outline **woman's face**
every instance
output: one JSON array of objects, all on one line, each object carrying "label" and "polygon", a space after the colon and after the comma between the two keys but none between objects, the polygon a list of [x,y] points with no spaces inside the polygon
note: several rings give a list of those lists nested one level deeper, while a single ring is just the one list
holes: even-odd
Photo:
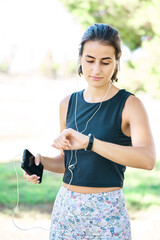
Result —
[{"label": "woman's face", "polygon": [[107,83],[107,85],[113,74],[116,66],[115,51],[114,47],[107,45],[105,45],[97,41],[88,41],[84,44],[83,49],[83,53],[80,62],[82,66],[82,70],[83,74],[89,85],[96,87],[105,87]]}]

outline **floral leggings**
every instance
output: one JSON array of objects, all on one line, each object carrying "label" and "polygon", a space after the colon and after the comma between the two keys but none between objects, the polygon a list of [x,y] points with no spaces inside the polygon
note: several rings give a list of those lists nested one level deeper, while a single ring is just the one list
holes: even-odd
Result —
[{"label": "floral leggings", "polygon": [[55,201],[52,214],[52,218],[50,232],[50,240],[79,240],[83,239],[110,240],[131,240],[130,222],[127,210],[126,211],[125,200],[122,190],[118,190],[110,192],[106,192],[90,194],[84,194],[71,191],[62,186],[59,191]]}]

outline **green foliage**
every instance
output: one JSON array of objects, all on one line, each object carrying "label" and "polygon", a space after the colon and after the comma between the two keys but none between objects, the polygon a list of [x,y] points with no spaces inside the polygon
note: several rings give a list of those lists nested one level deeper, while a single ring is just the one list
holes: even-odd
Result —
[{"label": "green foliage", "polygon": [[62,78],[64,78],[72,76],[77,75],[77,65],[76,61],[73,61],[69,60],[71,61],[67,60],[69,61],[64,62],[61,66],[59,70],[59,76]]},{"label": "green foliage", "polygon": [[4,60],[0,65],[0,72],[7,73],[8,73],[9,69],[9,62],[6,60]]},{"label": "green foliage", "polygon": [[43,62],[40,67],[40,69],[39,69],[41,74],[47,77],[52,78],[56,78],[58,73],[59,67],[60,69],[60,64],[52,62],[52,64],[48,64],[44,62]]},{"label": "green foliage", "polygon": [[149,38],[153,38],[154,36],[159,34],[160,18],[160,7],[159,0],[122,0],[124,1],[114,0],[110,1],[106,0],[76,0],[78,1],[72,0],[60,0],[64,5],[78,20],[85,30],[89,25],[96,23],[94,22],[101,23],[106,23],[111,25],[118,29],[122,38],[123,43],[127,45],[131,50],[135,49],[141,46],[142,41],[141,38],[146,35]]},{"label": "green foliage", "polygon": [[126,66],[127,68],[136,69],[136,65],[130,60],[129,60],[126,62]]},{"label": "green foliage", "polygon": [[[146,53],[146,58],[143,59],[143,65],[145,65],[145,69],[146,75],[147,81],[148,79],[146,86],[146,91],[154,92],[154,95],[158,97],[159,95],[160,97],[160,63],[159,65],[160,53],[159,49],[160,43],[160,38],[158,37],[156,37],[149,42],[144,42],[143,47]],[[150,77],[147,78],[147,75],[148,76]]]},{"label": "green foliage", "polygon": [[142,44],[143,55],[135,59],[132,59],[128,61],[123,69],[123,73],[121,77],[120,78],[120,85],[124,88],[126,88],[131,91],[135,93],[139,91],[143,91],[148,92],[151,96],[156,97],[160,97],[160,66],[159,62],[160,56],[159,48],[160,44],[160,38],[156,37],[149,41],[144,41]]}]

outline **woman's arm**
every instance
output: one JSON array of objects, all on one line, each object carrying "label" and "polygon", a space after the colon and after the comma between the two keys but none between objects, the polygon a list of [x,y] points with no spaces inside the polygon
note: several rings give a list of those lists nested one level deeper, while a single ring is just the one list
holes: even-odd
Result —
[{"label": "woman's arm", "polygon": [[95,139],[92,150],[93,151],[117,163],[127,166],[151,170],[155,164],[155,148],[153,139],[150,128],[147,114],[140,100],[136,97],[130,96],[126,102],[122,116],[122,120],[127,121],[130,128],[131,137],[132,143],[132,147],[128,146],[122,146],[115,144],[105,142]]},{"label": "woman's arm", "polygon": [[45,170],[46,170],[57,173],[64,173],[65,169],[64,162],[64,154],[62,154],[64,153],[60,154],[52,158],[44,156],[40,156],[41,160],[38,162],[41,162],[43,165]]},{"label": "woman's arm", "polygon": [[[150,128],[147,114],[140,100],[134,96],[130,96],[127,100],[125,106],[123,110],[123,117],[122,121],[124,121],[128,124],[131,135],[132,142],[132,146],[123,146],[116,144],[111,143],[102,141],[97,139],[94,139],[92,150],[98,154],[117,163],[127,166],[151,170],[155,164],[155,148]],[[54,142],[53,146],[59,149],[67,149],[65,150],[74,149],[85,149],[88,144],[88,136],[80,133],[72,129],[65,129],[60,135]]]}]

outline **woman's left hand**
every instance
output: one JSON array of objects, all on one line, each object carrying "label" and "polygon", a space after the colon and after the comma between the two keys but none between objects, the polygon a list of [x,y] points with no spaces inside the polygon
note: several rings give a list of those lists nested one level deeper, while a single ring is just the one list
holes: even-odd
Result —
[{"label": "woman's left hand", "polygon": [[57,149],[62,150],[71,150],[86,149],[88,145],[89,139],[89,137],[81,133],[70,128],[68,129],[64,129],[66,130],[62,131],[60,135],[55,139],[53,144],[51,145]]}]

